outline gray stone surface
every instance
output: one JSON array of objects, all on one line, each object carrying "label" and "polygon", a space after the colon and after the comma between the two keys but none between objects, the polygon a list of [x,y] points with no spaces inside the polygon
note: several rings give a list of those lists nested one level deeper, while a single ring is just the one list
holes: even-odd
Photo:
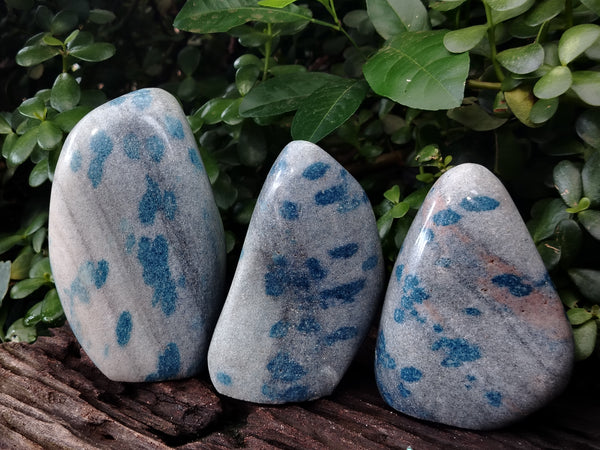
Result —
[{"label": "gray stone surface", "polygon": [[572,366],[573,350],[571,330],[558,297],[521,217],[500,181],[484,167],[474,164],[463,164],[450,170],[439,179],[427,197],[410,230],[396,262],[386,295],[376,349],[376,374],[378,386],[386,402],[396,409],[412,416],[465,428],[484,429],[499,427],[522,418],[539,408],[558,394],[568,382]]},{"label": "gray stone surface", "polygon": [[346,170],[316,145],[302,141],[295,141],[286,146],[272,168],[259,197],[230,290],[211,342],[208,358],[209,373],[217,391],[230,397],[260,403],[281,403],[314,399],[331,393],[345,372],[368,329],[382,292],[383,282],[383,262],[374,216],[365,192]]},{"label": "gray stone surface", "polygon": [[123,96],[93,110],[77,124],[66,140],[56,169],[51,198],[49,226],[50,258],[57,289],[69,323],[86,353],[106,376],[116,381],[152,381],[190,376],[205,367],[209,340],[224,297],[225,249],[222,223],[190,127],[176,99],[164,90],[144,89]]}]

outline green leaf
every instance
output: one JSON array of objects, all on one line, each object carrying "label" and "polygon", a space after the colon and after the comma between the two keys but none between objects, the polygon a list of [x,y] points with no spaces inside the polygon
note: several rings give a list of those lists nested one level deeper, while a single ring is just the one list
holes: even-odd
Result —
[{"label": "green leaf", "polygon": [[575,214],[586,210],[590,207],[591,203],[589,198],[585,197],[582,197],[576,206],[569,208],[565,209],[568,213]]},{"label": "green leaf", "polygon": [[533,206],[539,208],[535,215],[532,209],[532,215],[534,215],[534,219],[527,224],[533,239],[536,244],[552,236],[553,235],[558,224],[565,219],[569,219],[570,215],[565,210],[564,203],[559,199],[550,199],[552,200],[540,202],[540,204]]},{"label": "green leaf", "polygon": [[48,159],[43,159],[35,165],[31,172],[29,176],[29,185],[33,187],[37,187],[43,184],[48,178]]},{"label": "green leaf", "polygon": [[544,241],[536,245],[536,248],[541,257],[543,261],[547,271],[553,270],[558,264],[561,258],[561,247],[559,243],[554,239]]},{"label": "green leaf", "polygon": [[592,208],[600,208],[600,151],[595,151],[588,159],[584,165],[581,173],[583,190],[584,195],[590,199]]},{"label": "green leaf", "polygon": [[70,44],[76,39],[80,32],[80,30],[78,29],[76,29],[67,36],[64,41],[64,44],[68,46]]},{"label": "green leaf", "polygon": [[70,47],[69,54],[74,57],[81,60],[91,62],[99,62],[108,59],[114,55],[116,50],[113,44],[102,42],[98,43],[93,43],[86,45],[78,45],[71,48]]},{"label": "green leaf", "polygon": [[492,9],[492,22],[496,25],[521,15],[532,7],[536,2],[536,0],[526,0],[519,6],[514,8],[503,10],[502,11],[498,10]]},{"label": "green leaf", "polygon": [[565,0],[543,0],[545,1],[538,2],[534,8],[526,14],[525,19],[526,24],[533,27],[537,26],[559,15],[564,10],[565,4]]},{"label": "green leaf", "polygon": [[112,22],[116,18],[115,14],[111,11],[102,9],[92,9],[89,11],[89,15],[88,19],[92,22],[101,25],[106,24]]},{"label": "green leaf", "polygon": [[219,176],[219,167],[216,159],[207,150],[200,146],[199,150],[205,169],[211,185],[214,185]]},{"label": "green leaf", "polygon": [[458,122],[475,131],[487,131],[496,129],[503,125],[508,119],[489,115],[478,103],[468,102],[468,104],[448,110],[447,115],[449,118]]},{"label": "green leaf", "polygon": [[538,80],[534,86],[533,91],[535,96],[541,99],[548,99],[557,97],[563,94],[571,87],[572,81],[572,77],[570,69],[565,66],[556,66]]},{"label": "green leaf", "polygon": [[580,24],[572,27],[566,30],[562,35],[559,41],[558,48],[558,53],[560,61],[564,65],[568,64],[589,48],[600,36],[600,26],[593,24]]},{"label": "green leaf", "polygon": [[556,241],[561,250],[560,261],[563,267],[567,267],[571,266],[579,255],[583,238],[583,233],[578,223],[572,219],[565,219],[558,223],[556,230]]},{"label": "green leaf", "polygon": [[263,64],[257,56],[253,54],[248,53],[240,56],[234,61],[233,66],[236,70],[242,68],[240,67],[252,65],[262,69]]},{"label": "green leaf", "polygon": [[0,134],[9,134],[13,133],[12,127],[10,125],[5,118],[0,115]]},{"label": "green leaf", "polygon": [[520,7],[526,3],[526,0],[484,0],[485,3],[491,8],[497,11],[504,11],[514,9]]},{"label": "green leaf", "polygon": [[78,18],[77,14],[73,11],[67,10],[61,10],[51,19],[50,26],[50,30],[52,34],[56,35],[60,35],[70,31],[77,27],[78,23]]},{"label": "green leaf", "polygon": [[48,280],[52,280],[52,273],[49,258],[45,257],[38,261],[30,268],[29,275],[30,279],[38,278],[42,278]]},{"label": "green leaf", "polygon": [[257,0],[230,0],[196,1],[188,0],[174,20],[174,26],[181,30],[202,34],[226,32],[235,27],[250,21],[266,23],[283,23],[311,19],[310,9],[302,8],[292,4],[284,8],[269,8],[258,5]]},{"label": "green leaf", "polygon": [[444,36],[444,44],[447,50],[454,53],[460,53],[471,50],[479,44],[485,36],[488,29],[488,25],[476,25],[447,32]]},{"label": "green leaf", "polygon": [[12,149],[8,157],[9,162],[15,166],[19,165],[25,161],[31,154],[33,150],[37,143],[38,127],[34,127],[18,138],[14,144]]},{"label": "green leaf", "polygon": [[292,124],[291,133],[294,140],[305,140],[316,143],[343,124],[359,107],[366,95],[368,88],[364,82],[351,80],[341,80],[338,82],[329,84],[315,91],[303,102],[295,116]]},{"label": "green leaf", "polygon": [[38,128],[37,142],[40,147],[45,150],[50,150],[56,147],[62,138],[62,132],[60,128],[56,126],[53,122],[49,121],[43,121]]},{"label": "green leaf", "polygon": [[0,261],[0,307],[2,304],[2,302],[8,290],[10,280],[11,268],[11,261]]},{"label": "green leaf", "polygon": [[28,296],[46,284],[48,282],[42,278],[28,278],[23,280],[16,283],[11,289],[10,294],[11,298],[16,299],[20,299],[24,298]]},{"label": "green leaf", "polygon": [[437,11],[449,11],[457,8],[468,0],[441,0],[439,1],[430,1],[429,4],[430,8]]},{"label": "green leaf", "polygon": [[51,289],[45,296],[43,300],[42,308],[41,313],[41,322],[48,324],[53,324],[64,317],[63,309],[56,289]]},{"label": "green leaf", "polygon": [[409,203],[405,202],[400,202],[396,204],[395,204],[390,211],[390,213],[394,219],[398,219],[404,217],[408,211],[409,211],[410,207]]},{"label": "green leaf", "polygon": [[214,192],[215,201],[217,205],[220,209],[225,210],[229,209],[234,204],[238,197],[238,190],[233,186],[231,178],[226,173],[222,172],[219,175],[219,176],[213,186]]},{"label": "green leaf", "polygon": [[38,253],[42,250],[42,246],[46,238],[47,234],[47,230],[44,226],[34,233],[31,239],[31,244],[34,251],[34,252]]},{"label": "green leaf", "polygon": [[597,304],[600,304],[600,271],[591,269],[574,268],[569,270],[568,271],[568,275],[575,284],[583,296],[584,296],[589,300]]},{"label": "green leaf", "polygon": [[368,14],[376,30],[385,40],[404,32],[409,32],[429,30],[430,29],[427,11],[421,0],[367,0],[366,4]]},{"label": "green leaf", "polygon": [[378,219],[376,223],[380,239],[384,238],[389,232],[393,224],[394,219],[390,209]]},{"label": "green leaf", "polygon": [[236,86],[239,92],[242,97],[246,95],[250,91],[257,81],[259,76],[261,72],[257,66],[253,65],[246,65],[241,67],[236,71],[235,80]]},{"label": "green leaf", "polygon": [[538,42],[524,46],[511,48],[503,51],[497,54],[497,59],[500,64],[511,72],[518,74],[525,74],[530,73],[538,69],[544,63],[544,49]]},{"label": "green leaf", "polygon": [[55,47],[44,45],[33,45],[22,48],[17,54],[16,59],[17,64],[26,67],[34,66],[54,57],[60,53],[59,49]]},{"label": "green leaf", "polygon": [[53,118],[53,122],[62,129],[66,133],[70,132],[72,129],[92,108],[84,106],[79,106],[72,109],[60,113]]},{"label": "green leaf", "polygon": [[513,114],[518,118],[520,122],[527,126],[532,127],[537,125],[530,120],[531,111],[536,101],[530,87],[519,86],[515,89],[504,93],[505,99]]},{"label": "green leaf", "polygon": [[393,187],[388,190],[383,194],[386,199],[393,203],[398,203],[400,199],[400,189],[398,185],[394,185]]},{"label": "green leaf", "polygon": [[201,52],[198,47],[188,45],[181,50],[178,54],[177,59],[178,64],[184,74],[190,77],[198,67],[201,57]]},{"label": "green leaf", "polygon": [[379,95],[385,96],[408,107],[430,110],[448,109],[460,106],[464,95],[464,88],[469,69],[469,53],[452,54],[447,51],[443,43],[444,31],[427,31],[425,32],[405,33],[391,39],[364,65],[363,70],[366,79],[373,90]]},{"label": "green leaf", "polygon": [[557,190],[566,204],[571,207],[575,207],[582,196],[583,191],[582,186],[581,171],[571,161],[563,160],[556,165],[553,171],[553,175],[554,185]]},{"label": "green leaf", "polygon": [[534,124],[541,124],[548,121],[555,114],[558,109],[559,103],[559,98],[551,98],[549,99],[541,99],[535,102],[532,107],[530,113],[529,120]]},{"label": "green leaf", "polygon": [[15,260],[13,261],[11,269],[11,279],[16,280],[21,280],[27,278],[30,269],[35,255],[33,250],[31,246],[25,246],[21,251]]},{"label": "green leaf", "polygon": [[595,320],[589,320],[582,325],[573,328],[574,348],[575,360],[578,361],[584,360],[591,356],[595,348],[597,336],[597,326]]},{"label": "green leaf", "polygon": [[60,47],[62,48],[63,44],[63,42],[58,39],[54,37],[50,34],[48,33],[42,38],[42,42],[47,45],[53,46]]},{"label": "green leaf", "polygon": [[2,254],[6,252],[15,246],[23,241],[23,237],[19,235],[12,235],[8,236],[0,237],[0,254]]},{"label": "green leaf", "polygon": [[11,342],[19,343],[20,342],[29,343],[33,343],[37,338],[37,330],[35,326],[29,327],[24,324],[23,318],[21,318],[12,323],[9,327],[5,336],[5,340]]},{"label": "green leaf", "polygon": [[417,210],[420,208],[423,202],[429,191],[429,188],[420,188],[408,195],[404,200],[405,203],[408,203],[411,208]]},{"label": "green leaf", "polygon": [[258,2],[259,5],[267,7],[282,8],[283,8],[297,1],[298,0],[262,0]]},{"label": "green leaf", "polygon": [[581,0],[581,3],[587,7],[590,10],[595,13],[595,14],[600,16],[600,0]]},{"label": "green leaf", "polygon": [[581,224],[595,239],[600,240],[600,211],[588,209],[584,211],[579,212],[577,216]]},{"label": "green leaf", "polygon": [[27,117],[42,120],[45,118],[46,112],[46,108],[42,99],[38,97],[33,97],[22,102],[18,109],[19,113]]},{"label": "green leaf", "polygon": [[578,135],[582,140],[595,149],[600,149],[600,110],[596,109],[588,109],[579,116],[576,122],[575,127]]},{"label": "green leaf", "polygon": [[239,114],[239,108],[243,98],[239,98],[234,100],[231,104],[224,109],[221,115],[221,120],[228,125],[236,125],[243,122],[244,118]]},{"label": "green leaf", "polygon": [[215,124],[220,122],[222,114],[226,108],[230,106],[236,99],[232,99],[216,98],[210,100],[201,107],[194,115],[202,119],[203,123],[209,124]]},{"label": "green leaf", "polygon": [[296,110],[304,100],[317,89],[334,80],[339,78],[325,73],[309,72],[304,73],[296,73],[278,76],[267,80],[254,87],[244,98],[240,105],[239,112],[242,117],[266,117],[273,116]]},{"label": "green leaf", "polygon": [[579,97],[582,100],[586,103],[593,106],[600,106],[600,72],[590,71],[578,71],[572,73],[572,79],[573,77],[571,88]]},{"label": "green leaf", "polygon": [[238,155],[241,163],[246,166],[253,167],[258,167],[263,163],[267,155],[267,145],[263,128],[256,125],[250,121],[242,126],[237,147]]},{"label": "green leaf", "polygon": [[81,94],[79,85],[73,76],[68,73],[60,73],[54,82],[51,92],[50,102],[52,107],[58,111],[61,112],[67,111],[73,109],[79,102]]}]

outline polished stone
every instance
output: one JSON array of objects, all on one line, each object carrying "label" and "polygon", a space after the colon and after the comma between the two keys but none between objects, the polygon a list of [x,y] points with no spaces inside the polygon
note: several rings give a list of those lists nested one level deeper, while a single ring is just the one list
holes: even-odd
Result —
[{"label": "polished stone", "polygon": [[526,228],[507,191],[493,174],[479,164],[462,164],[450,170],[439,179],[427,197],[412,225],[397,259],[385,298],[376,350],[376,376],[379,389],[386,402],[397,410],[418,418],[471,429],[487,429],[500,427],[524,417],[541,407],[561,392],[569,380],[573,356],[572,334],[560,301]]},{"label": "polished stone", "polygon": [[276,161],[263,187],[250,223],[243,249],[230,290],[211,342],[208,358],[209,372],[216,389],[227,396],[259,403],[280,403],[309,400],[330,394],[339,382],[355,354],[369,327],[383,289],[383,262],[374,216],[366,194],[353,177],[331,157],[316,145],[302,141],[294,141],[287,146]]},{"label": "polished stone", "polygon": [[143,89],[118,98],[99,107],[84,117],[69,134],[57,165],[51,196],[49,227],[50,257],[54,278],[67,319],[84,350],[107,377],[120,381],[152,381],[185,377],[195,374],[205,366],[209,341],[224,297],[225,251],[223,227],[190,127],[176,99],[162,89]]}]

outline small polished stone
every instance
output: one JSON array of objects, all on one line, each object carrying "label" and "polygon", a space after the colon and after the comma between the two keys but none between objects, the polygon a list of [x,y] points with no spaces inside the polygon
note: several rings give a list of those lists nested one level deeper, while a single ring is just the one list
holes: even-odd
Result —
[{"label": "small polished stone", "polygon": [[99,369],[110,379],[120,381],[154,381],[192,376],[205,368],[208,345],[224,296],[225,254],[224,233],[218,210],[192,132],[176,99],[164,90],[152,88],[139,90],[106,103],[87,114],[73,129],[65,142],[56,168],[51,197],[49,225],[50,260],[57,289],[68,321],[82,347]]},{"label": "small polished stone", "polygon": [[232,284],[210,345],[208,360],[210,377],[219,393],[238,399],[259,403],[281,403],[310,400],[330,394],[339,382],[353,358],[370,325],[383,289],[383,264],[375,219],[366,194],[353,177],[330,156],[316,145],[302,141],[294,141],[284,149],[274,164],[259,196]]},{"label": "small polished stone", "polygon": [[462,164],[446,172],[432,187],[410,229],[397,259],[385,298],[376,348],[376,377],[379,389],[386,402],[397,410],[417,418],[470,429],[493,429],[517,421],[543,406],[560,393],[568,382],[573,362],[572,334],[559,298],[533,242],[510,196],[499,180],[484,167],[474,164]]}]

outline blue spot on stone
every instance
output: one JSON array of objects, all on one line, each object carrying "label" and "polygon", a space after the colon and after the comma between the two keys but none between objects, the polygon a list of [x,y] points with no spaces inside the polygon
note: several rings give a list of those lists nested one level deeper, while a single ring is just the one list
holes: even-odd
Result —
[{"label": "blue spot on stone", "polygon": [[290,323],[284,320],[281,320],[276,323],[271,327],[269,335],[272,338],[282,338],[286,336],[287,335],[290,324]]},{"label": "blue spot on stone", "polygon": [[401,324],[402,323],[405,321],[405,313],[403,309],[397,308],[394,311],[394,319],[396,322]]},{"label": "blue spot on stone", "polygon": [[128,133],[123,140],[123,146],[126,156],[132,160],[136,160],[140,159],[140,154],[141,144],[139,139],[136,134],[132,133]]},{"label": "blue spot on stone", "polygon": [[439,324],[435,324],[433,327],[434,332],[439,333],[443,332],[443,327]]},{"label": "blue spot on stone", "polygon": [[110,101],[109,100],[109,105],[113,106],[117,106],[122,104],[123,103],[124,103],[127,98],[127,95],[123,95],[123,96],[117,98]]},{"label": "blue spot on stone", "polygon": [[177,209],[177,204],[175,194],[171,191],[167,191],[161,192],[159,185],[148,175],[146,176],[147,184],[147,188],[138,206],[138,215],[141,223],[145,225],[153,225],[157,212],[162,211],[168,220],[173,220]]},{"label": "blue spot on stone", "polygon": [[337,211],[340,213],[346,213],[354,210],[358,208],[361,204],[362,203],[360,198],[353,197],[355,198],[346,198],[344,199],[339,203]]},{"label": "blue spot on stone", "polygon": [[354,297],[364,288],[366,279],[362,278],[357,280],[334,287],[334,288],[325,290],[320,292],[321,306],[324,310],[331,306],[327,301],[333,299],[342,300],[342,303],[347,303],[354,302],[355,298]]},{"label": "blue spot on stone", "polygon": [[342,327],[338,329],[324,338],[324,341],[327,346],[331,346],[337,342],[351,339],[355,338],[358,334],[358,328],[351,326],[345,326],[347,327]]},{"label": "blue spot on stone", "polygon": [[376,347],[376,362],[377,366],[387,369],[396,369],[396,363],[393,357],[387,352],[386,347],[386,343],[383,331],[380,331],[378,337]]},{"label": "blue spot on stone", "polygon": [[265,289],[266,295],[277,297],[283,294],[289,288],[303,291],[307,291],[310,286],[310,282],[308,274],[304,274],[291,268],[288,261],[284,256],[279,255],[272,258],[273,262],[266,267],[268,271],[265,275]]},{"label": "blue spot on stone", "polygon": [[474,212],[490,211],[496,209],[500,203],[496,200],[490,197],[486,196],[478,196],[474,197],[466,197],[461,200],[460,206],[467,211]]},{"label": "blue spot on stone", "polygon": [[428,228],[423,231],[425,240],[428,243],[433,241],[435,237],[435,235],[433,231],[430,229]]},{"label": "blue spot on stone", "polygon": [[170,116],[165,116],[165,123],[168,131],[171,136],[175,138],[180,140],[184,139],[185,135],[184,133],[183,126],[180,120],[174,117]]},{"label": "blue spot on stone", "polygon": [[431,349],[434,351],[443,350],[446,355],[440,364],[445,367],[460,367],[463,363],[477,360],[481,357],[479,349],[476,345],[471,344],[466,340],[462,338],[451,339],[449,338],[443,337],[432,345]]},{"label": "blue spot on stone", "polygon": [[324,206],[339,202],[345,198],[346,194],[346,185],[340,184],[324,190],[320,191],[315,194],[315,201],[317,205]]},{"label": "blue spot on stone", "polygon": [[402,277],[404,266],[403,264],[397,266],[395,272],[396,279],[399,283],[400,282]]},{"label": "blue spot on stone", "polygon": [[133,104],[140,110],[143,110],[150,106],[152,102],[152,97],[151,92],[145,89],[141,89],[130,94],[131,95]]},{"label": "blue spot on stone", "polygon": [[476,377],[472,375],[467,375],[467,378],[466,376],[467,381],[472,382],[476,380]]},{"label": "blue spot on stone", "polygon": [[158,135],[153,135],[145,139],[145,149],[149,154],[152,160],[158,163],[161,161],[165,150],[165,143]]},{"label": "blue spot on stone", "polygon": [[411,395],[411,391],[405,387],[403,383],[399,383],[397,387],[398,390],[401,396],[401,397],[406,398],[410,396]]},{"label": "blue spot on stone", "polygon": [[497,408],[501,406],[502,404],[502,395],[500,392],[496,391],[489,391],[487,392],[486,392],[485,396],[487,400],[490,405]]},{"label": "blue spot on stone", "polygon": [[305,334],[318,333],[321,329],[321,327],[314,317],[306,317],[302,318],[297,326],[297,330]]},{"label": "blue spot on stone", "polygon": [[184,275],[181,275],[177,281],[177,285],[178,287],[185,288],[186,286],[186,279]]},{"label": "blue spot on stone", "polygon": [[189,156],[190,160],[195,167],[200,171],[204,171],[204,167],[201,159],[200,156],[197,151],[193,148],[189,148],[188,151]]},{"label": "blue spot on stone", "polygon": [[314,280],[320,280],[326,277],[327,272],[321,265],[318,259],[314,258],[308,258],[305,263],[305,265],[308,269],[310,278]]},{"label": "blue spot on stone", "polygon": [[133,324],[132,323],[132,317],[129,311],[123,311],[119,317],[116,328],[116,332],[117,342],[119,346],[123,347],[127,345],[130,339]]},{"label": "blue spot on stone", "polygon": [[96,189],[101,182],[103,175],[103,167],[106,160],[113,150],[113,145],[112,141],[108,135],[103,129],[93,134],[90,140],[90,148],[92,152],[92,159],[88,171],[88,177],[92,183],[92,186]]},{"label": "blue spot on stone", "polygon": [[151,286],[154,290],[152,305],[155,306],[160,303],[163,312],[166,316],[170,316],[175,310],[178,297],[176,290],[176,286],[171,276],[168,259],[169,248],[166,238],[162,235],[158,235],[153,241],[147,237],[142,237],[139,243],[138,254],[138,259],[143,268],[143,279],[146,285]]},{"label": "blue spot on stone", "polygon": [[267,364],[267,369],[271,374],[272,378],[279,381],[290,382],[298,381],[306,375],[307,371],[298,363],[292,359],[288,353],[280,352]]},{"label": "blue spot on stone", "polygon": [[496,285],[500,287],[506,287],[513,296],[519,297],[523,297],[529,295],[533,290],[532,286],[523,282],[522,278],[513,274],[502,274],[492,278],[492,282]]},{"label": "blue spot on stone", "polygon": [[283,402],[295,402],[305,400],[309,396],[308,391],[308,387],[303,385],[292,386],[292,387],[282,389],[278,389],[274,387],[267,384],[264,384],[262,388],[262,393],[267,397],[272,400]]},{"label": "blue spot on stone", "polygon": [[174,377],[177,376],[180,370],[180,355],[178,347],[175,343],[169,343],[162,355],[158,355],[157,371],[147,376],[145,381],[156,381]]},{"label": "blue spot on stone", "polygon": [[88,262],[90,272],[92,275],[94,284],[96,289],[100,289],[105,283],[109,272],[109,263],[105,260],[99,260],[95,269],[92,262]]},{"label": "blue spot on stone", "polygon": [[71,170],[75,173],[79,171],[82,165],[82,156],[80,152],[78,151],[74,151],[71,158],[70,165]]},{"label": "blue spot on stone", "polygon": [[476,317],[481,315],[481,311],[479,309],[472,307],[468,307],[470,308],[466,308],[463,310],[465,314]]},{"label": "blue spot on stone", "polygon": [[356,243],[351,243],[329,250],[329,254],[332,258],[337,259],[346,259],[351,257],[358,251],[359,245]]},{"label": "blue spot on stone", "polygon": [[410,367],[405,367],[400,370],[400,376],[402,380],[409,383],[418,382],[422,377],[422,372],[418,369],[412,366],[408,366]]},{"label": "blue spot on stone", "polygon": [[293,202],[289,201],[283,201],[279,211],[282,218],[289,220],[297,220],[299,217],[299,208],[297,204]]},{"label": "blue spot on stone", "polygon": [[435,265],[441,267],[446,268],[450,267],[451,263],[451,260],[448,258],[443,257],[436,260]]},{"label": "blue spot on stone", "polygon": [[316,162],[307,167],[303,172],[303,177],[310,180],[316,180],[324,176],[330,166],[328,164],[321,162]]},{"label": "blue spot on stone", "polygon": [[434,214],[433,219],[434,224],[441,226],[447,226],[452,225],[458,222],[461,218],[461,216],[450,208],[442,210]]},{"label": "blue spot on stone", "polygon": [[228,386],[232,384],[232,380],[231,376],[224,372],[217,372],[216,377],[217,381],[222,384]]},{"label": "blue spot on stone", "polygon": [[136,241],[135,235],[131,233],[126,237],[125,246],[125,250],[127,254],[131,253],[135,245]]},{"label": "blue spot on stone", "polygon": [[378,261],[378,257],[377,255],[373,255],[366,260],[362,263],[362,270],[364,271],[368,271],[373,269],[377,267]]}]

